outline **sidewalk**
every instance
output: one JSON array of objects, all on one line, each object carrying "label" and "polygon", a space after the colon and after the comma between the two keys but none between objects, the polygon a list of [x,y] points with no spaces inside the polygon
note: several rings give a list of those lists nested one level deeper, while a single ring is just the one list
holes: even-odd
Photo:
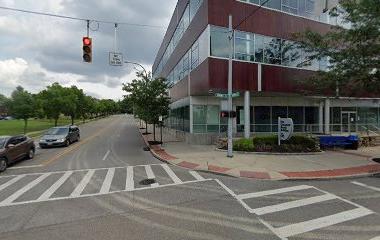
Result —
[{"label": "sidewalk", "polygon": [[[363,148],[357,151],[346,150],[336,151],[329,151],[315,154],[283,155],[257,154],[234,153],[234,158],[226,158],[226,152],[215,149],[215,146],[199,145],[191,145],[184,142],[180,142],[171,136],[163,134],[164,143],[162,147],[159,145],[151,146],[151,151],[154,156],[163,161],[182,167],[197,170],[201,170],[230,175],[237,177],[242,177],[260,179],[284,180],[289,179],[313,179],[334,178],[371,175],[376,173],[380,173],[380,164],[370,160],[374,157],[380,157],[380,147]],[[143,136],[145,142],[147,143],[153,139],[153,134]],[[155,138],[160,139],[159,130]]]}]

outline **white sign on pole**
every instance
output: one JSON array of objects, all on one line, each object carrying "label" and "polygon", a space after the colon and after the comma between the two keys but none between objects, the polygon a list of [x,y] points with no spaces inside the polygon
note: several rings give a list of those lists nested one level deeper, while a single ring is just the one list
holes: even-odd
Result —
[{"label": "white sign on pole", "polygon": [[162,122],[163,120],[163,116],[159,116],[159,122]]},{"label": "white sign on pole", "polygon": [[292,136],[294,129],[294,124],[292,119],[290,118],[280,118],[279,116],[278,121],[278,145],[282,144],[281,143],[281,140],[288,140]]},{"label": "white sign on pole", "polygon": [[110,52],[109,55],[109,64],[112,66],[123,66],[123,55],[122,53]]}]

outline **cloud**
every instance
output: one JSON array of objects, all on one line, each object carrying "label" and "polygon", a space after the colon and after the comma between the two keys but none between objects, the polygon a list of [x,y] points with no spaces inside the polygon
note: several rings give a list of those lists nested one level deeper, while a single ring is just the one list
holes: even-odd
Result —
[{"label": "cloud", "polygon": [[[112,24],[100,24],[98,31],[90,31],[93,39],[93,64],[86,64],[82,62],[82,38],[86,33],[85,22],[81,22],[12,12],[1,10],[0,23],[0,61],[13,66],[15,72],[8,73],[9,78],[2,77],[3,72],[0,68],[0,86],[7,86],[7,90],[0,89],[7,92],[16,84],[28,85],[27,81],[38,86],[30,86],[32,92],[56,79],[64,84],[76,84],[86,87],[85,91],[99,93],[98,86],[103,86],[116,92],[115,96],[122,96],[121,83],[133,79],[136,71],[131,66],[117,67],[108,66],[108,52],[113,49],[113,43],[114,29]],[[100,19],[114,21],[167,26],[177,1],[173,0],[131,0],[127,1],[119,0],[101,0],[97,1],[85,0],[81,1],[69,0],[48,0],[44,1],[22,0],[18,1],[7,0],[2,1],[0,5],[25,9],[93,19]],[[120,25],[118,31],[118,49],[123,52],[126,60],[134,61],[144,64],[150,70],[159,47],[165,33],[165,29],[155,28],[143,28],[125,25]],[[109,98],[109,93],[103,95],[100,91],[100,96]],[[23,59],[27,64],[21,62],[16,59]],[[96,26],[93,22],[92,27]]]}]

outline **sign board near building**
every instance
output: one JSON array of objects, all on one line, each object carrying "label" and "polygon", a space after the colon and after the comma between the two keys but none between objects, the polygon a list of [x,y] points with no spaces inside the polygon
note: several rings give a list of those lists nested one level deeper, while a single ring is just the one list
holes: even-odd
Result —
[{"label": "sign board near building", "polygon": [[282,141],[290,139],[293,133],[294,129],[294,124],[292,119],[290,118],[280,118],[279,116],[278,121],[278,145],[280,145]]},{"label": "sign board near building", "polygon": [[123,54],[121,53],[110,52],[109,55],[109,64],[112,66],[123,66]]}]

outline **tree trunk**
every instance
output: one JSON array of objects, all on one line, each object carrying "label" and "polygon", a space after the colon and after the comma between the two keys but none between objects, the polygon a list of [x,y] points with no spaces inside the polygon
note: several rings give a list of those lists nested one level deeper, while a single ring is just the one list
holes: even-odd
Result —
[{"label": "tree trunk", "polygon": [[24,119],[24,134],[28,133],[27,132],[27,129],[28,119]]},{"label": "tree trunk", "polygon": [[73,114],[71,117],[71,125],[74,125],[74,120],[75,116]]},{"label": "tree trunk", "polygon": [[154,138],[154,142],[156,142],[156,130],[155,132],[156,128],[156,124],[154,122],[153,127],[153,132]]},{"label": "tree trunk", "polygon": [[58,122],[58,118],[55,118],[54,121],[55,127],[57,127]]},{"label": "tree trunk", "polygon": [[146,120],[145,123],[146,126],[145,131],[147,135],[148,133],[148,125]]}]

